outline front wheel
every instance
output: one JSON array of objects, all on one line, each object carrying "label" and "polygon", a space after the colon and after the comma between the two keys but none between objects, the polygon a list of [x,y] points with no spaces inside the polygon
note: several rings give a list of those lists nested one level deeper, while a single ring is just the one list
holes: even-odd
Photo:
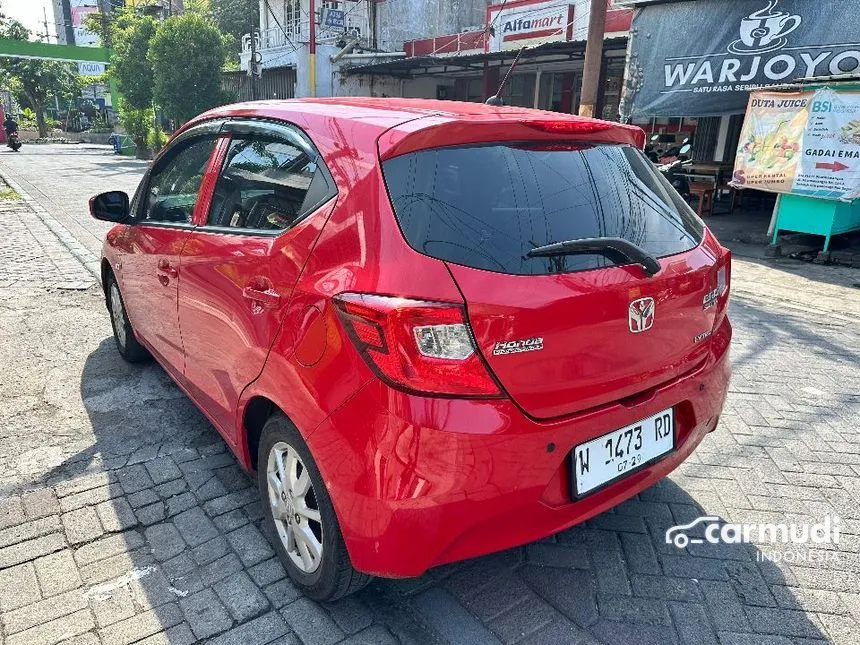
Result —
[{"label": "front wheel", "polygon": [[281,414],[276,414],[267,421],[263,429],[259,446],[257,476],[265,511],[265,521],[273,537],[278,554],[292,580],[309,597],[318,601],[333,601],[360,590],[369,582],[370,577],[355,570],[352,566],[329,495],[318,469],[302,437],[289,420]]}]

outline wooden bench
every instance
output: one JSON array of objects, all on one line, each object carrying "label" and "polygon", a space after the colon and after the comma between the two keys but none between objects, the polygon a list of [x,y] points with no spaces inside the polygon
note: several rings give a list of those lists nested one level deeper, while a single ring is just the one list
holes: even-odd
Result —
[{"label": "wooden bench", "polygon": [[689,182],[689,190],[691,195],[695,195],[698,201],[697,210],[698,217],[704,217],[712,215],[713,209],[715,189],[715,185],[710,182]]}]

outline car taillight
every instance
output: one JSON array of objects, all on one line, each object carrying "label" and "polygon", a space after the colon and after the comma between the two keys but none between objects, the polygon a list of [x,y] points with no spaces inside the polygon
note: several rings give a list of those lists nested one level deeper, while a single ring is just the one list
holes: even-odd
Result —
[{"label": "car taillight", "polygon": [[724,249],[723,253],[718,260],[716,267],[715,291],[716,295],[717,317],[715,322],[715,326],[720,323],[727,309],[730,291],[731,267],[731,253],[728,249]]},{"label": "car taillight", "polygon": [[345,293],[334,297],[333,301],[347,333],[370,368],[386,383],[401,390],[432,395],[478,397],[501,397],[502,393],[478,354],[462,306],[456,304],[429,302],[369,294]]},{"label": "car taillight", "polygon": [[609,130],[617,125],[592,119],[568,119],[566,120],[526,120],[522,121],[523,125],[547,132],[556,133],[579,134],[589,134]]}]

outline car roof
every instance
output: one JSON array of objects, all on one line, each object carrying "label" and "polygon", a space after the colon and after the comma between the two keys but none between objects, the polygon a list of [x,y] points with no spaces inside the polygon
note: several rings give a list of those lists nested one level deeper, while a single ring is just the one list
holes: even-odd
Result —
[{"label": "car roof", "polygon": [[[333,97],[329,98],[310,98],[243,102],[217,108],[199,117],[224,116],[237,116],[244,115],[251,111],[274,118],[288,118],[296,113],[311,114],[327,117],[354,120],[399,119],[403,122],[424,116],[442,116],[452,118],[472,116],[493,116],[501,119],[518,117],[533,110],[515,107],[496,107],[478,103],[421,99],[376,97]],[[559,115],[555,113],[545,113],[568,118],[572,115]]]},{"label": "car roof", "polygon": [[[556,123],[582,128],[580,135],[595,141],[631,143],[640,147],[644,142],[644,132],[638,127],[573,115],[512,106],[493,106],[482,103],[385,97],[327,97],[243,102],[216,108],[197,117],[185,125],[182,130],[206,120],[217,118],[241,118],[272,119],[291,122],[308,129],[324,156],[335,154],[346,145],[352,145],[342,137],[356,135],[361,129],[363,141],[379,141],[378,153],[384,158],[420,147],[431,147],[434,140],[438,146],[440,129],[448,144],[505,139],[523,132],[522,127],[525,122],[544,125]],[[530,131],[521,138],[532,140],[560,138],[558,129],[552,133]],[[328,144],[320,139],[324,132],[329,137],[340,137],[341,141]],[[351,124],[350,135],[344,135],[346,124]],[[592,134],[597,130],[601,131],[598,136]]]},{"label": "car roof", "polygon": [[[449,121],[462,121],[479,118],[485,121],[517,121],[526,117],[539,119],[543,121],[593,121],[582,116],[511,106],[493,106],[482,103],[427,99],[383,97],[329,97],[274,100],[244,102],[218,107],[195,118],[188,125],[210,118],[221,117],[246,117],[271,118],[291,121],[300,115],[314,116],[339,120],[360,121],[393,127],[424,117],[434,116]],[[631,127],[618,123],[611,123],[616,127],[624,129]]]}]

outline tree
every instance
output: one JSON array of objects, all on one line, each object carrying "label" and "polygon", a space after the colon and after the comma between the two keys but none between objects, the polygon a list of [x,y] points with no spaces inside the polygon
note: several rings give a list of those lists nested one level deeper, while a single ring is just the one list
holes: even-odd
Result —
[{"label": "tree", "polygon": [[111,59],[110,74],[117,82],[118,89],[129,106],[136,109],[145,109],[151,107],[153,99],[153,68],[148,56],[150,45],[157,29],[157,23],[152,17],[128,12],[130,14],[115,21],[111,29],[111,36],[115,45]]},{"label": "tree", "polygon": [[120,105],[118,113],[119,121],[134,143],[138,154],[141,158],[145,158],[147,154],[149,136],[152,129],[155,116],[153,108],[134,108],[124,102]]},{"label": "tree", "polygon": [[159,25],[150,44],[148,58],[152,66],[154,82],[153,91],[154,100],[168,117],[183,123],[200,113],[223,103],[225,98],[221,83],[221,71],[226,55],[226,47],[224,37],[212,21],[196,13],[187,13],[182,15],[170,17]]},{"label": "tree", "polygon": [[231,36],[232,40],[229,46],[230,53],[236,55],[241,54],[241,44],[242,36],[251,32],[259,25],[259,0],[210,0],[210,10],[214,21],[222,32]]},{"label": "tree", "polygon": [[[55,96],[62,97],[64,101],[79,95],[83,84],[74,64],[34,59],[14,58],[2,58],[0,62],[0,74],[9,85],[13,92],[22,96],[35,112],[39,136],[43,138],[47,136],[47,127],[45,119],[45,107],[49,98]],[[20,22],[9,20],[0,24],[0,37],[17,40],[28,40],[30,33]]]}]

